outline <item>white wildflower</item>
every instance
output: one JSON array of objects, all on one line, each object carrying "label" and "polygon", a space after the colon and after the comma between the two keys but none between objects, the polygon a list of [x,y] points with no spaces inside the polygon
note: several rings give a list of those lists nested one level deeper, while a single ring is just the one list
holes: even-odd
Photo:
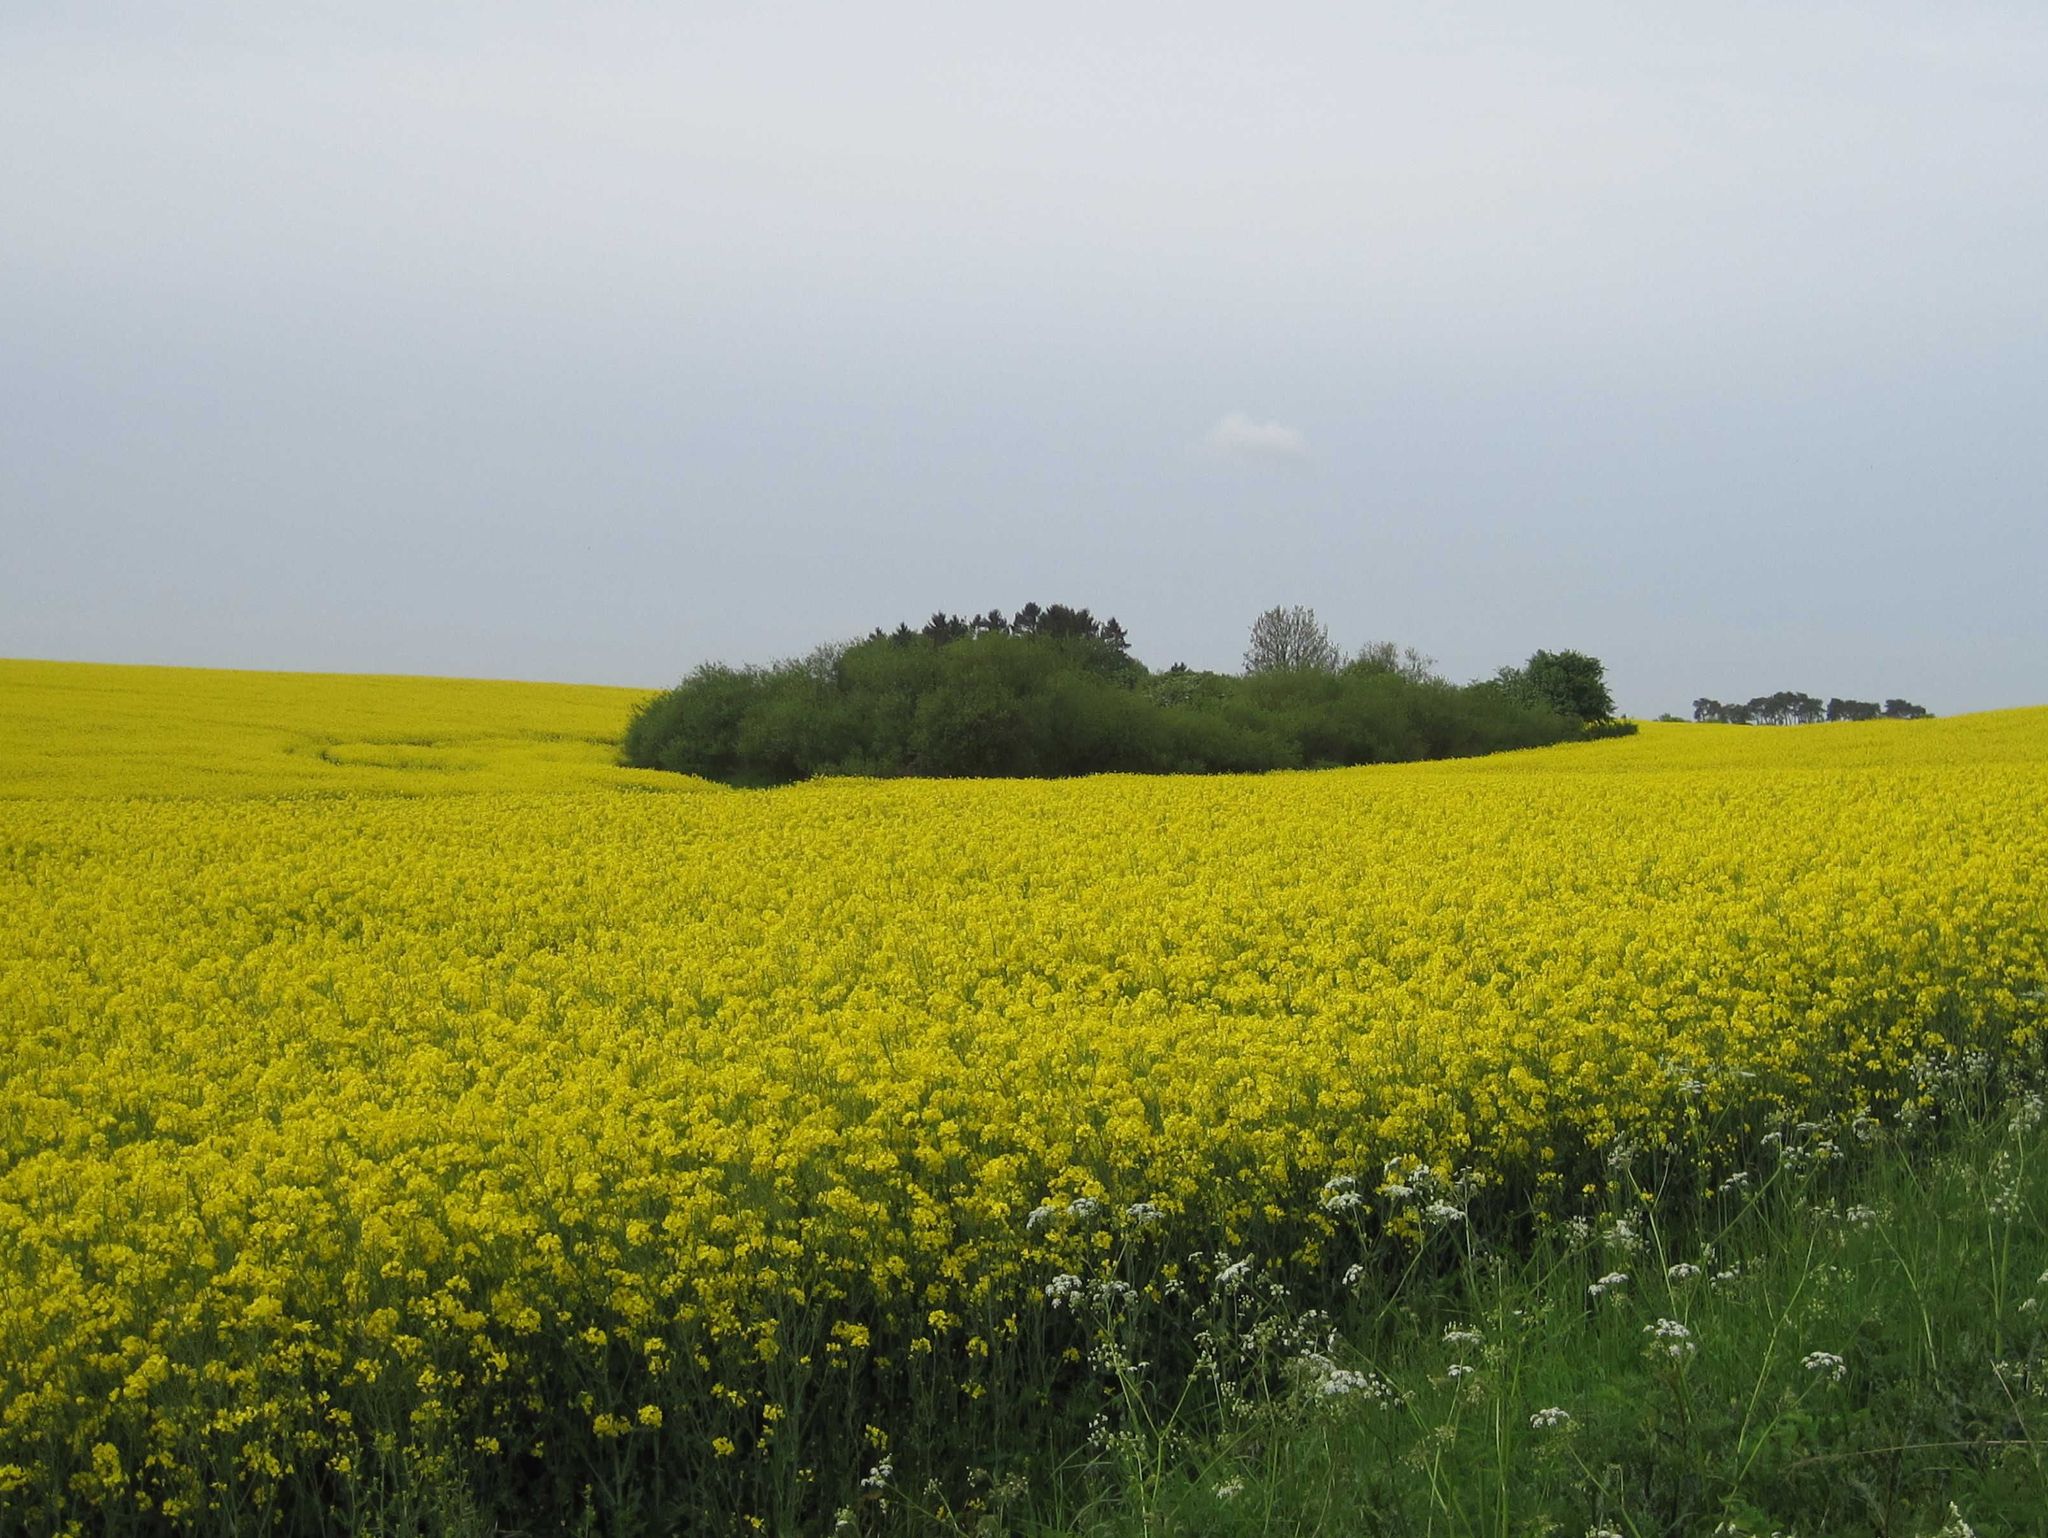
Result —
[{"label": "white wildflower", "polygon": [[1248,1255],[1240,1260],[1227,1264],[1216,1273],[1215,1280],[1217,1284],[1228,1289],[1234,1289],[1250,1276],[1253,1267],[1252,1258]]},{"label": "white wildflower", "polygon": [[1153,1203],[1141,1201],[1129,1205],[1125,1210],[1125,1218],[1136,1226],[1146,1226],[1161,1220],[1162,1214],[1159,1208]]},{"label": "white wildflower", "polygon": [[1130,1284],[1119,1279],[1105,1279],[1096,1282],[1092,1290],[1095,1301],[1105,1308],[1133,1303],[1137,1296],[1136,1289]]},{"label": "white wildflower", "polygon": [[2018,1181],[2013,1174],[2012,1163],[2007,1152],[2002,1149],[1995,1155],[1986,1177],[1991,1186],[1987,1193],[1987,1206],[1991,1216],[2008,1220],[2018,1217],[2024,1208]]},{"label": "white wildflower", "polygon": [[1398,1404],[1401,1397],[1389,1382],[1375,1373],[1339,1367],[1329,1357],[1310,1349],[1302,1354],[1300,1361],[1308,1376],[1307,1388],[1316,1399],[1335,1402],[1361,1396],[1383,1405]]},{"label": "white wildflower", "polygon": [[1702,1275],[1702,1270],[1698,1265],[1682,1262],[1670,1266],[1667,1271],[1667,1281],[1675,1283],[1688,1281],[1696,1279]]},{"label": "white wildflower", "polygon": [[1824,1351],[1813,1351],[1803,1358],[1802,1365],[1808,1371],[1823,1375],[1831,1382],[1840,1383],[1846,1375],[1846,1363],[1840,1355]]},{"label": "white wildflower", "polygon": [[885,1489],[894,1477],[893,1463],[886,1459],[875,1464],[868,1473],[860,1482],[861,1489],[879,1491]]},{"label": "white wildflower", "polygon": [[1654,1324],[1643,1327],[1645,1333],[1652,1337],[1651,1344],[1654,1350],[1675,1360],[1683,1361],[1696,1352],[1697,1346],[1690,1329],[1680,1321],[1660,1317]]},{"label": "white wildflower", "polygon": [[1075,1275],[1063,1273],[1054,1277],[1044,1290],[1046,1296],[1055,1307],[1071,1301],[1082,1293],[1084,1286],[1081,1278]]},{"label": "white wildflower", "polygon": [[1447,1345],[1460,1346],[1477,1346],[1483,1343],[1484,1336],[1480,1331],[1456,1327],[1446,1327],[1442,1338]]},{"label": "white wildflower", "polygon": [[1596,1299],[1612,1291],[1628,1285],[1629,1275],[1618,1271],[1607,1273],[1588,1286],[1588,1295]]},{"label": "white wildflower", "polygon": [[1532,1429],[1546,1430],[1562,1428],[1571,1424],[1574,1418],[1570,1413],[1561,1407],[1552,1406],[1538,1411],[1531,1415],[1529,1422]]},{"label": "white wildflower", "polygon": [[1461,1379],[1476,1372],[1476,1368],[1464,1363],[1453,1363],[1446,1368],[1447,1377],[1453,1380]]},{"label": "white wildflower", "polygon": [[1244,1485],[1243,1480],[1235,1478],[1215,1485],[1212,1493],[1217,1500],[1226,1502],[1234,1499],[1243,1493]]}]

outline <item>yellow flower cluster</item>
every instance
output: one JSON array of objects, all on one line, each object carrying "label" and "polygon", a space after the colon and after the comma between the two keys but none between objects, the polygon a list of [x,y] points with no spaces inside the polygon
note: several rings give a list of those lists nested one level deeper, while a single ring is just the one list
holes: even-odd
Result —
[{"label": "yellow flower cluster", "polygon": [[339,1490],[381,1446],[362,1422],[404,1427],[418,1456],[548,1456],[536,1424],[625,1456],[637,1437],[695,1437],[706,1465],[772,1448],[814,1376],[894,1350],[961,1379],[1000,1372],[1039,1313],[1047,1268],[1111,1234],[1063,1215],[1130,1208],[1179,1241],[1312,1252],[1325,1235],[1312,1194],[1338,1174],[1373,1182],[1397,1158],[1536,1190],[1572,1152],[1708,1110],[1857,1108],[1930,1052],[2003,1045],[2039,1027],[2048,972],[2048,711],[1799,729],[1648,727],[1637,737],[1459,763],[1218,779],[1110,777],[1064,782],[828,782],[746,793],[611,766],[631,691],[0,663],[0,1526],[123,1502],[184,1521],[235,1502],[260,1515],[307,1468]]}]

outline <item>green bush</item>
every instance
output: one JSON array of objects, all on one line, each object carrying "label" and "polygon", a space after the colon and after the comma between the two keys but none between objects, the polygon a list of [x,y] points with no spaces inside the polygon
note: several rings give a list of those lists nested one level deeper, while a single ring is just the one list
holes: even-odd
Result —
[{"label": "green bush", "polygon": [[1461,756],[1561,742],[1582,735],[1581,720],[1493,682],[1460,687],[1424,674],[1361,663],[1337,671],[1277,670],[1242,677],[1181,669],[1154,675],[1103,635],[1064,629],[1021,632],[935,625],[920,633],[906,628],[770,668],[705,665],[642,707],[625,733],[623,761],[748,786],[784,784],[819,774],[1051,777],[1107,772],[1245,772]]}]

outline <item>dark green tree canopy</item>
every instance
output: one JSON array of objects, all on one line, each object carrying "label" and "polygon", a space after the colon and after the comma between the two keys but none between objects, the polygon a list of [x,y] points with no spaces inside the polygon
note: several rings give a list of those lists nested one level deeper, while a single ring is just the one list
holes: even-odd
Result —
[{"label": "dark green tree canopy", "polygon": [[1579,722],[1593,725],[1610,723],[1614,718],[1614,705],[1604,679],[1604,666],[1599,659],[1575,650],[1551,651],[1538,649],[1521,667],[1502,667],[1493,680],[1496,687],[1516,699],[1551,710]]},{"label": "dark green tree canopy", "polygon": [[1575,650],[1551,651],[1540,650],[1531,655],[1527,667],[1530,685],[1540,699],[1559,713],[1590,723],[1605,722],[1613,719],[1613,702],[1604,678],[1604,667],[1599,659]]},{"label": "dark green tree canopy", "polygon": [[919,628],[877,629],[857,644],[818,647],[803,659],[766,667],[703,666],[641,708],[625,733],[624,760],[741,785],[774,785],[817,775],[1058,776],[1100,772],[1236,772],[1459,756],[1558,742],[1584,734],[1582,718],[1558,710],[1533,693],[1512,693],[1491,682],[1460,687],[1436,676],[1421,653],[1384,644],[1343,665],[1317,622],[1293,628],[1295,663],[1230,675],[1175,667],[1154,675],[1130,653],[1129,635],[1115,619],[1099,620],[1085,607],[1031,603],[1009,616],[995,609],[969,617],[938,610]]},{"label": "dark green tree canopy", "polygon": [[1800,691],[1782,690],[1741,703],[1726,703],[1704,696],[1693,701],[1693,721],[1743,725],[1757,724],[1780,725],[1851,721],[1927,719],[1931,713],[1923,707],[1902,699],[1888,699],[1881,707],[1877,702],[1831,697],[1823,704],[1817,697]]}]

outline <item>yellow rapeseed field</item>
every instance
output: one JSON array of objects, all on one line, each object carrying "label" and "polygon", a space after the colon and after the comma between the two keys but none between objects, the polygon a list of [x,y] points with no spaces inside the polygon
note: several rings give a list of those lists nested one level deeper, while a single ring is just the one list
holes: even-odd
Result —
[{"label": "yellow rapeseed field", "polygon": [[[1580,1181],[1616,1135],[1887,1107],[1921,1059],[2030,1038],[2048,979],[2048,711],[1796,729],[1647,726],[1638,737],[1455,763],[1212,779],[1113,777],[1064,782],[826,782],[748,793],[612,766],[633,691],[0,662],[0,1527],[133,1518],[256,1528],[296,1499],[359,1500],[371,1470],[487,1462],[601,1489],[647,1447],[704,1479],[800,1455],[839,1379],[925,1373],[970,1399],[1031,1383],[1048,1275],[1124,1245],[1134,1203],[1161,1246],[1228,1248],[1311,1270],[1334,1240],[1316,1194],[1344,1174],[1371,1188],[1418,1160],[1522,1200]],[[883,1446],[890,1430],[854,1417],[844,1435]]]}]

